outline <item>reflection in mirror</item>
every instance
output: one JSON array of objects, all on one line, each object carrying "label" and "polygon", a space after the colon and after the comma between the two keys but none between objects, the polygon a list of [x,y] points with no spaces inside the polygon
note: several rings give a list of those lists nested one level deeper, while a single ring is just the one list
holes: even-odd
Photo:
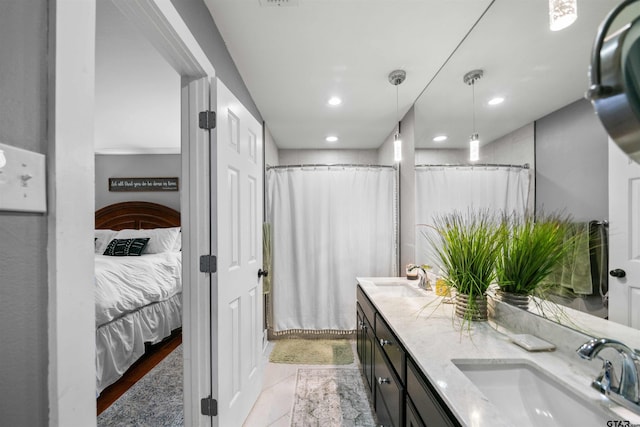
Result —
[{"label": "reflection in mirror", "polygon": [[618,31],[606,38],[609,28],[620,13],[637,0],[626,0],[609,13],[599,29],[593,49],[590,73],[590,86],[586,96],[591,100],[598,115],[608,133],[618,146],[636,162],[640,162],[640,17],[635,17],[626,25]]},{"label": "reflection in mirror", "polygon": [[[415,104],[415,165],[471,165],[480,170],[479,164],[528,165],[529,181],[525,207],[529,213],[561,211],[572,216],[573,221],[588,231],[591,223],[598,233],[607,233],[603,226],[609,220],[608,155],[608,136],[584,95],[589,85],[588,71],[592,46],[598,27],[609,11],[619,4],[621,0],[585,0],[580,2],[577,21],[564,31],[550,32],[548,24],[548,3],[535,0],[496,0],[425,89]],[[587,283],[559,286],[556,301],[598,317],[607,317],[606,247],[593,241],[577,260],[585,265]],[[480,159],[474,163],[469,161],[469,138],[474,131],[480,135]],[[484,76],[475,86],[475,94],[463,80],[464,74],[473,69],[483,69]],[[416,204],[436,204],[427,194],[417,193]],[[420,260],[420,231],[416,232],[416,260]],[[447,187],[444,191],[453,196],[455,191]],[[418,175],[423,166],[415,169]],[[416,223],[424,222],[417,216]]]}]

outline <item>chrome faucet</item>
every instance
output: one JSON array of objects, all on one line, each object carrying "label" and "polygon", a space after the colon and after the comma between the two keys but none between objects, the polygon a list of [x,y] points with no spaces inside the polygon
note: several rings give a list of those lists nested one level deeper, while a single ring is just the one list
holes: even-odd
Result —
[{"label": "chrome faucet", "polygon": [[578,348],[577,352],[580,357],[587,360],[591,360],[597,356],[605,348],[616,349],[621,358],[621,371],[619,376],[616,374],[611,361],[597,357],[603,361],[603,367],[601,372],[597,378],[592,382],[592,386],[608,396],[611,400],[624,406],[632,410],[637,413],[640,413],[640,394],[639,390],[640,384],[639,368],[640,362],[640,355],[635,351],[618,341],[605,338],[594,338]]},{"label": "chrome faucet", "polygon": [[427,273],[425,267],[429,268],[428,266],[410,265],[407,271],[417,270],[418,286],[419,287],[426,290],[431,290],[430,284],[428,280]]}]

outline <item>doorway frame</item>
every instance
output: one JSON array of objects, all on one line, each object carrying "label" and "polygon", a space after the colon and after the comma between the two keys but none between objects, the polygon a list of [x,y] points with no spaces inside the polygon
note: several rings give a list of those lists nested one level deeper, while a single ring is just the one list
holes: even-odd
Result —
[{"label": "doorway frame", "polygon": [[[50,9],[49,51],[50,55],[48,113],[50,118],[47,178],[48,182],[48,328],[49,367],[48,372],[49,426],[96,425],[95,386],[95,320],[93,287],[94,261],[90,243],[93,238],[95,202],[94,127],[95,81],[95,40],[96,0],[54,0]],[[208,170],[208,159],[197,157],[196,133],[182,129],[181,215],[183,224],[183,310],[183,318],[185,373],[184,382],[185,426],[210,424],[211,418],[201,415],[199,399],[208,395],[211,388],[209,299],[209,275],[199,272],[198,255],[209,253],[210,241],[208,230],[200,230],[209,220],[210,210]],[[143,33],[166,60],[182,77],[183,86],[190,80],[204,77],[215,78],[215,69],[170,0],[111,0]],[[188,104],[181,102],[181,121],[188,113]],[[72,246],[80,250],[69,251]]]}]

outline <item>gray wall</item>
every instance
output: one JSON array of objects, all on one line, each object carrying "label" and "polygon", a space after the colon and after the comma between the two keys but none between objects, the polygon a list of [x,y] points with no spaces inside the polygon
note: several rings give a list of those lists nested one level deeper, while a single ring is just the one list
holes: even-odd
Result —
[{"label": "gray wall", "polygon": [[96,209],[115,203],[126,201],[144,201],[158,203],[180,211],[180,197],[179,192],[108,192],[108,178],[115,177],[180,177],[181,167],[181,155],[155,154],[153,155],[96,155],[95,159]]},{"label": "gray wall", "polygon": [[[47,310],[48,305],[47,258],[47,215],[0,212],[0,343],[0,424],[10,426],[48,426],[48,335]],[[0,5],[0,121],[0,142],[44,154],[48,151],[48,124],[52,118],[48,116],[48,54],[49,2],[45,0],[1,0]],[[173,0],[174,4],[214,65],[219,76],[260,122],[261,117],[233,63],[207,9],[201,0]]]},{"label": "gray wall", "polygon": [[[48,355],[47,322],[47,217],[42,215],[0,212],[0,424],[8,426],[42,426],[48,423],[48,394],[47,373]],[[47,59],[48,2],[44,0],[3,0],[0,5],[0,142],[40,153],[47,153],[47,94],[48,90]]]},{"label": "gray wall", "polygon": [[561,209],[570,214],[575,221],[585,221],[597,219],[608,219],[608,138],[606,133],[589,102],[585,100],[580,100],[536,121],[536,211],[550,212]]},{"label": "gray wall", "polygon": [[230,55],[211,14],[202,0],[170,0],[183,19],[215,68],[216,74],[257,120],[262,123],[263,119],[244,83]]}]

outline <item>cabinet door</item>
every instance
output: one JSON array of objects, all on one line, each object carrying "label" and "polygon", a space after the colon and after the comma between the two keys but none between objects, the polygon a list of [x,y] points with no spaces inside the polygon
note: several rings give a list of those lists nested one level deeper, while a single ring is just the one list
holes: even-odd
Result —
[{"label": "cabinet door", "polygon": [[356,337],[357,341],[356,345],[357,349],[357,354],[361,364],[363,363],[363,358],[364,350],[363,352],[364,344],[364,323],[362,310],[359,303],[357,303],[357,324]]},{"label": "cabinet door", "polygon": [[420,418],[410,398],[407,396],[406,400],[405,413],[406,419],[405,423],[405,427],[426,427]]},{"label": "cabinet door", "polygon": [[374,331],[366,317],[363,317],[364,328],[363,335],[363,356],[362,360],[363,368],[368,387],[371,393],[372,397],[374,397],[374,374],[373,370],[374,366],[374,344],[375,338]]}]

